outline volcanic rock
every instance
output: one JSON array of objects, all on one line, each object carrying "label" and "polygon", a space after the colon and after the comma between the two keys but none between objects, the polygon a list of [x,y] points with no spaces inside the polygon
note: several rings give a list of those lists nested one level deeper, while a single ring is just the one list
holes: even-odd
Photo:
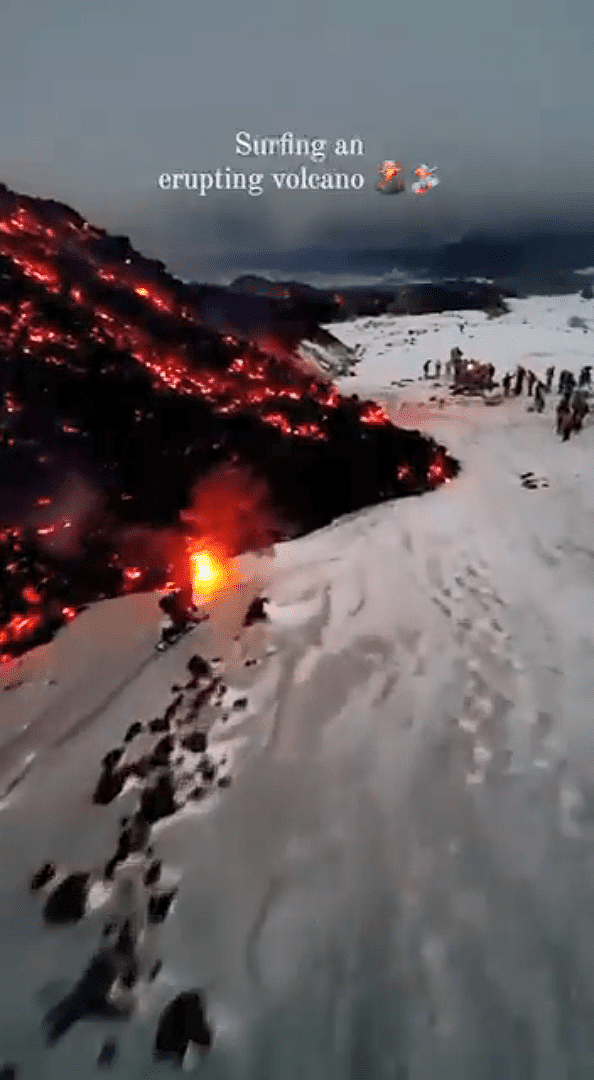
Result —
[{"label": "volcanic rock", "polygon": [[152,755],[146,755],[131,763],[126,768],[127,775],[136,777],[142,779],[146,778],[149,774],[152,768]]},{"label": "volcanic rock", "polygon": [[167,773],[158,779],[155,785],[144,790],[141,799],[141,812],[148,822],[153,823],[162,818],[174,814],[177,809],[175,798],[175,790],[171,774]]},{"label": "volcanic rock", "polygon": [[212,783],[215,777],[216,769],[214,763],[206,756],[201,760],[199,768],[203,779],[206,783]]},{"label": "volcanic rock", "polygon": [[264,606],[268,599],[264,598],[256,597],[249,606],[243,621],[243,626],[248,627],[259,621],[264,621],[267,619],[267,615]]},{"label": "volcanic rock", "polygon": [[104,879],[109,880],[113,880],[114,875],[115,871],[117,865],[120,860],[116,854],[107,862],[104,868]]},{"label": "volcanic rock", "polygon": [[112,771],[110,768],[104,768],[102,772],[92,797],[93,803],[100,805],[107,805],[115,799],[121,792],[125,783],[126,775],[123,770]]},{"label": "volcanic rock", "polygon": [[150,886],[156,883],[159,879],[161,873],[162,865],[161,860],[154,860],[145,872],[143,880],[146,887]]},{"label": "volcanic rock", "polygon": [[73,873],[64,879],[49,896],[44,907],[43,916],[46,922],[53,924],[60,924],[79,921],[84,915],[88,888],[89,873]]},{"label": "volcanic rock", "polygon": [[189,991],[180,994],[167,1006],[160,1017],[154,1045],[153,1056],[156,1061],[170,1058],[180,1066],[190,1042],[197,1044],[203,1051],[210,1049],[212,1042],[212,1033],[206,1018],[202,995],[196,991]]},{"label": "volcanic rock", "polygon": [[171,905],[177,893],[177,887],[169,891],[154,895],[150,897],[147,912],[147,919],[150,924],[157,924],[164,921],[169,911]]},{"label": "volcanic rock", "polygon": [[164,720],[168,722],[173,718],[183,702],[184,698],[183,693],[179,693],[175,699],[168,707],[164,715]]},{"label": "volcanic rock", "polygon": [[123,748],[118,747],[111,750],[106,754],[102,760],[102,766],[105,771],[111,771],[121,758],[124,752]]},{"label": "volcanic rock", "polygon": [[151,765],[156,768],[167,766],[171,755],[173,751],[173,739],[171,735],[166,735],[156,745],[151,756]]},{"label": "volcanic rock", "polygon": [[211,674],[211,669],[209,664],[203,657],[198,654],[194,654],[187,663],[187,668],[191,675],[196,678],[209,677]]},{"label": "volcanic rock", "polygon": [[122,861],[133,853],[142,850],[146,844],[150,835],[150,825],[141,811],[134,816],[130,825],[120,834],[116,858],[118,861]]},{"label": "volcanic rock", "polygon": [[163,717],[158,717],[149,722],[148,728],[151,733],[167,732],[170,727],[169,719],[166,715]]},{"label": "volcanic rock", "polygon": [[154,964],[149,973],[148,977],[148,981],[153,982],[156,978],[162,968],[162,960],[157,960]]},{"label": "volcanic rock", "polygon": [[30,891],[37,891],[43,887],[55,876],[56,868],[54,864],[50,862],[46,862],[33,876],[30,883]]},{"label": "volcanic rock", "polygon": [[143,731],[143,726],[141,722],[137,721],[131,724],[128,729],[124,737],[124,742],[130,742],[138,735]]},{"label": "volcanic rock", "polygon": [[182,744],[184,748],[196,753],[205,753],[207,746],[207,737],[205,732],[201,731],[195,731],[182,739]]},{"label": "volcanic rock", "polygon": [[103,1044],[97,1059],[97,1067],[106,1067],[108,1068],[112,1066],[117,1056],[117,1043],[113,1040],[106,1040]]}]

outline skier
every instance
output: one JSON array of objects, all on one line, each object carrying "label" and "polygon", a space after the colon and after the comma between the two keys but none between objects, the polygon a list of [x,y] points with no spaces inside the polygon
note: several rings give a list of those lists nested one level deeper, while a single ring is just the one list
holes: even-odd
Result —
[{"label": "skier", "polygon": [[508,398],[510,394],[511,388],[512,376],[510,372],[506,372],[503,378],[502,382],[504,394],[505,397]]},{"label": "skier", "polygon": [[430,360],[426,360],[424,364],[423,365],[423,374],[425,379],[429,379],[429,370],[431,362]]},{"label": "skier", "polygon": [[529,371],[527,377],[527,395],[531,397],[533,392],[535,381],[536,383],[536,378],[535,374],[531,371]]},{"label": "skier", "polygon": [[441,363],[440,361],[436,361],[435,368],[435,378],[439,380],[441,373]]},{"label": "skier", "polygon": [[571,401],[572,419],[572,427],[574,431],[581,431],[584,419],[589,411],[589,407],[584,392],[578,389],[574,393]]},{"label": "skier", "polygon": [[546,381],[545,388],[547,392],[551,392],[552,388],[555,371],[555,366],[550,366],[546,372]]},{"label": "skier", "polygon": [[535,407],[538,414],[542,413],[545,407],[545,385],[539,380],[536,384],[535,392],[534,396],[535,400]]},{"label": "skier", "polygon": [[521,395],[523,388],[524,380],[526,373],[525,369],[518,365],[516,372],[516,379],[514,387],[514,392],[516,396]]}]

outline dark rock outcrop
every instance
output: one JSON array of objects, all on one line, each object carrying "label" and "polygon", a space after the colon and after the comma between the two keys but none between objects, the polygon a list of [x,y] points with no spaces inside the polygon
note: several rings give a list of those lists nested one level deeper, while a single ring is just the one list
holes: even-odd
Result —
[{"label": "dark rock outcrop", "polygon": [[47,899],[43,912],[43,916],[46,922],[55,925],[78,921],[84,916],[88,889],[89,873],[73,873],[64,879],[52,892]]},{"label": "dark rock outcrop", "polygon": [[154,1044],[153,1057],[157,1061],[170,1059],[175,1064],[181,1065],[190,1042],[194,1043],[204,1052],[209,1050],[212,1044],[213,1036],[206,1017],[203,997],[199,991],[187,991],[177,996],[165,1009],[160,1018]]}]

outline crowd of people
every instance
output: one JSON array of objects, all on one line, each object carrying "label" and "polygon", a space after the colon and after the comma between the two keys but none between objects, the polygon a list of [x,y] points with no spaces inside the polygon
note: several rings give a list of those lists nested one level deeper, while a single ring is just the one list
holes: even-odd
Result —
[{"label": "crowd of people", "polygon": [[[561,370],[558,380],[557,391],[559,399],[556,409],[556,432],[566,442],[573,433],[581,431],[590,407],[588,399],[592,385],[592,365],[585,365],[581,369],[578,379],[570,370]],[[544,378],[539,377],[532,371],[518,364],[514,372],[507,371],[501,381],[504,398],[521,396],[524,392],[534,403],[533,408],[538,413],[542,413],[546,406],[547,396],[554,392],[555,366],[548,367]],[[450,359],[445,365],[445,377],[454,377],[454,384],[458,383],[463,362],[461,349],[454,347],[450,353]],[[442,366],[440,361],[436,361],[434,375],[430,373],[431,360],[427,360],[423,366],[423,377],[440,379]],[[492,389],[497,385],[494,380],[495,368],[491,363],[485,366],[485,386]]]},{"label": "crowd of people", "polygon": [[[581,368],[578,380],[572,372],[564,368],[559,375],[557,390],[559,399],[556,409],[556,432],[567,442],[572,434],[581,430],[586,416],[589,411],[588,395],[592,384],[592,365],[587,365]],[[543,413],[546,403],[546,396],[553,392],[555,369],[553,365],[547,369],[544,381],[531,372],[518,365],[514,373],[507,372],[504,376],[502,382],[504,396],[521,396],[526,385],[526,395],[533,398],[536,412]]]}]

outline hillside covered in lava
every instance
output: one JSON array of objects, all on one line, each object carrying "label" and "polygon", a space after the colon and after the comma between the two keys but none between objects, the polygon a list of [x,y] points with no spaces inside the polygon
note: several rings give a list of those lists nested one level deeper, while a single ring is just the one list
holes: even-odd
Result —
[{"label": "hillside covered in lava", "polygon": [[283,341],[261,326],[257,342],[216,334],[202,314],[198,290],[171,277],[161,263],[141,257],[124,237],[112,237],[60,203],[16,195],[0,184],[0,654],[10,657],[47,638],[84,606],[98,598],[182,581],[189,571],[185,554],[188,536],[211,537],[230,555],[325,525],[338,516],[384,499],[430,490],[455,474],[458,467],[443,448],[417,433],[395,428],[377,404],[343,397]]}]

